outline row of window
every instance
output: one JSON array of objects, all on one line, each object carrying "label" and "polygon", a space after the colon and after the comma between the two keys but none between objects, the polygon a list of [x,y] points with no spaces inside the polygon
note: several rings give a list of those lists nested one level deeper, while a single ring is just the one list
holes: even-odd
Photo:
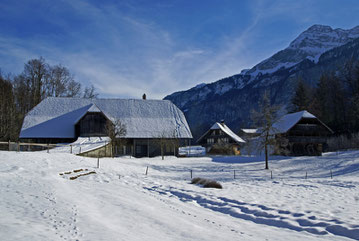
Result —
[{"label": "row of window", "polygon": [[[229,143],[229,138],[225,137],[224,138],[220,138],[216,139],[217,141],[217,143]],[[213,144],[215,143],[215,139],[213,138],[207,138],[207,144]]]},{"label": "row of window", "polygon": [[211,134],[212,135],[222,135],[225,133],[221,130],[217,129],[215,130],[213,130]]}]

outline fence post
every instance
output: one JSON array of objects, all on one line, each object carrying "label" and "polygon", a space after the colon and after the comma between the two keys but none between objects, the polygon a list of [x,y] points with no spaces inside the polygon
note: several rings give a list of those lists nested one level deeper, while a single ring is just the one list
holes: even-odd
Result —
[{"label": "fence post", "polygon": [[100,166],[100,159],[98,155],[97,164],[97,168],[101,167]]},{"label": "fence post", "polygon": [[147,165],[145,175],[149,174],[148,173],[148,167]]},{"label": "fence post", "polygon": [[271,172],[271,179],[273,179],[272,170]]},{"label": "fence post", "polygon": [[49,153],[49,143],[47,143],[47,153]]},{"label": "fence post", "polygon": [[190,170],[190,175],[192,180],[192,170]]},{"label": "fence post", "polygon": [[70,145],[70,152],[72,155],[72,145]]},{"label": "fence post", "polygon": [[81,145],[79,149],[79,154],[81,154]]},{"label": "fence post", "polygon": [[332,170],[330,170],[331,180],[333,178],[332,175]]}]

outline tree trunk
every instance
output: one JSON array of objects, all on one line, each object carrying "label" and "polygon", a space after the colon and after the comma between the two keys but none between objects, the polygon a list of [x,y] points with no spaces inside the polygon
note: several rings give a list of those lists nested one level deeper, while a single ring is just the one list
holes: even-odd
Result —
[{"label": "tree trunk", "polygon": [[162,143],[161,145],[161,152],[162,160],[164,160],[164,148]]},{"label": "tree trunk", "polygon": [[266,142],[265,147],[265,169],[269,169],[268,164],[268,145]]}]

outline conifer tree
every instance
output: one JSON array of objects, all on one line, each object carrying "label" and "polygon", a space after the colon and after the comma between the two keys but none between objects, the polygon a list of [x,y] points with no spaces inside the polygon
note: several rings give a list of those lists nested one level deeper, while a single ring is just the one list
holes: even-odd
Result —
[{"label": "conifer tree", "polygon": [[309,87],[305,84],[302,78],[299,78],[295,92],[291,102],[292,103],[292,107],[291,112],[296,112],[309,109],[310,101],[310,91]]}]

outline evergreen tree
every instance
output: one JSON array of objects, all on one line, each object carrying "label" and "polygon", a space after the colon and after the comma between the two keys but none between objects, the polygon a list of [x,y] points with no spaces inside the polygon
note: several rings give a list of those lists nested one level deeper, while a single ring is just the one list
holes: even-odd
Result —
[{"label": "evergreen tree", "polygon": [[352,89],[352,93],[350,101],[351,103],[350,108],[349,106],[350,111],[349,116],[350,114],[350,122],[352,126],[352,127],[355,131],[359,131],[359,61],[353,68],[353,74],[351,74],[349,81],[351,83]]},{"label": "evergreen tree", "polygon": [[304,110],[308,110],[310,105],[310,89],[304,82],[302,78],[299,78],[298,80],[296,89],[293,97],[291,102],[292,106],[290,112],[296,112]]}]

